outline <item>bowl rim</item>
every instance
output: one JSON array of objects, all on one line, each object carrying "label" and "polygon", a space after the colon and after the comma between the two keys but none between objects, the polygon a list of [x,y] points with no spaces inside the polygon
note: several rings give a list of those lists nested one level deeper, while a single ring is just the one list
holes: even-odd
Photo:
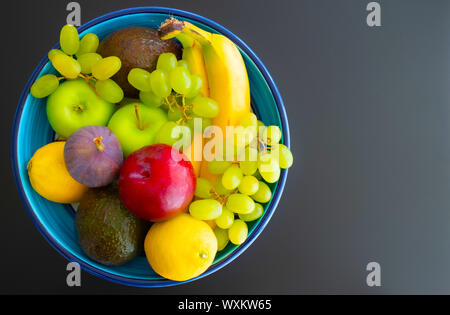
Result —
[{"label": "bowl rim", "polygon": [[[178,285],[191,282],[207,276],[215,272],[229,264],[247,249],[261,233],[270,220],[280,200],[286,181],[288,170],[282,170],[278,184],[271,201],[263,217],[247,240],[221,261],[213,265],[206,271],[197,277],[181,282],[166,279],[158,280],[146,280],[114,275],[98,269],[84,261],[80,260],[64,247],[48,233],[38,219],[26,195],[20,179],[17,155],[17,139],[19,127],[25,102],[28,96],[30,87],[49,60],[46,55],[39,63],[28,80],[19,100],[13,122],[11,146],[11,156],[13,175],[23,204],[28,214],[39,231],[51,246],[69,261],[79,263],[82,269],[100,278],[119,284],[137,287],[165,287]],[[91,20],[78,28],[80,33],[91,27],[111,19],[123,16],[144,13],[155,13],[171,15],[196,21],[208,26],[226,36],[230,39],[249,56],[263,76],[273,95],[281,120],[284,144],[290,148],[290,138],[288,121],[282,98],[273,79],[264,65],[248,45],[226,28],[211,20],[197,14],[182,10],[165,7],[133,7],[108,13]]]}]

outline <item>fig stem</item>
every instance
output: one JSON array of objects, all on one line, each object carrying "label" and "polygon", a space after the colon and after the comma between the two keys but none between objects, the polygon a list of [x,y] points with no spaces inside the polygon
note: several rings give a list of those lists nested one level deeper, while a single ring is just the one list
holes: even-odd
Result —
[{"label": "fig stem", "polygon": [[103,137],[101,136],[94,138],[93,141],[97,148],[100,152],[103,152],[105,148],[104,144],[102,143]]},{"label": "fig stem", "polygon": [[136,117],[137,119],[138,129],[143,130],[141,123],[140,117],[139,114],[139,104],[135,103],[137,104],[134,104]]}]

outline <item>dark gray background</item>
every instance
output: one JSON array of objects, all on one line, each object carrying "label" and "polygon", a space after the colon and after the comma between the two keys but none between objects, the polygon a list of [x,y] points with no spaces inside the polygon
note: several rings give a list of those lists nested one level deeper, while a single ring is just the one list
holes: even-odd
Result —
[{"label": "dark gray background", "polygon": [[[20,201],[12,176],[9,149],[13,117],[21,91],[38,62],[57,41],[60,27],[65,23],[67,0],[18,0],[1,3],[2,102],[0,109],[2,142],[5,148],[1,158],[0,293],[81,293],[198,294],[429,293],[450,293],[450,79],[450,24],[450,1],[380,1],[382,9],[382,27],[370,29],[366,24],[366,6],[369,1],[227,0],[104,1],[82,0],[82,23],[108,12],[128,7],[158,5],[188,10],[212,19],[225,26],[245,41],[263,61],[273,76],[284,99],[291,126],[292,148],[295,158],[281,202],[270,223],[254,244],[235,261],[215,274],[190,284],[164,289],[140,289],[117,285],[82,272],[82,288],[68,288],[65,283],[67,262],[44,239],[33,225]],[[382,288],[369,288],[366,284],[366,264],[372,261],[380,262],[382,270]]]}]

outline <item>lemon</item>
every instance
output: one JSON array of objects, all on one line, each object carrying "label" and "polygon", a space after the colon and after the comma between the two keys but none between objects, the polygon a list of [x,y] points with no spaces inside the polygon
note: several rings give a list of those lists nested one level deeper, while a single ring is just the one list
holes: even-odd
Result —
[{"label": "lemon", "polygon": [[153,224],[146,237],[144,245],[146,255],[149,262],[154,271],[165,278],[176,281],[183,281],[191,279],[198,276],[207,270],[214,260],[217,250],[217,241],[214,233],[208,224],[185,213],[181,214],[169,220]]},{"label": "lemon", "polygon": [[88,188],[81,184],[71,177],[66,167],[64,159],[64,150],[65,142],[59,141],[48,144],[36,151],[27,166],[29,178],[32,186],[37,193],[48,200],[60,203],[73,203],[79,201]]}]

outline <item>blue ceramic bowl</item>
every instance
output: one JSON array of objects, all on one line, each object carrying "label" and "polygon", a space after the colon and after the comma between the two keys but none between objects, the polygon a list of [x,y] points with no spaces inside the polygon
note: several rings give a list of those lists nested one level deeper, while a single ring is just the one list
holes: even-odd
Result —
[{"label": "blue ceramic bowl", "polygon": [[[143,287],[158,287],[176,285],[182,283],[168,280],[161,277],[152,270],[145,257],[139,257],[121,267],[110,267],[99,264],[85,255],[78,242],[74,228],[74,209],[69,205],[57,204],[44,199],[34,191],[30,184],[26,166],[35,151],[54,139],[54,133],[49,124],[46,115],[45,99],[36,99],[29,95],[30,86],[43,74],[56,73],[46,56],[36,68],[22,93],[15,116],[12,139],[12,162],[15,179],[22,200],[31,218],[41,233],[54,248],[70,261],[78,262],[84,270],[102,278],[121,284]],[[252,109],[265,124],[277,125],[283,130],[283,143],[289,146],[289,131],[287,118],[281,97],[272,78],[263,64],[248,46],[231,32],[212,21],[195,14],[174,9],[155,7],[141,7],[122,10],[104,15],[89,22],[78,29],[81,35],[91,32],[97,34],[101,39],[116,30],[130,26],[144,26],[156,28],[167,18],[174,16],[179,19],[187,20],[207,30],[220,33],[231,39],[239,48],[243,56],[248,72],[251,90]],[[271,201],[266,205],[264,215],[258,220],[249,225],[249,236],[245,243],[238,247],[231,244],[217,255],[213,265],[202,275],[189,281],[204,277],[220,269],[235,259],[257,238],[269,221],[275,210],[281,196],[286,181],[287,171],[283,170],[279,182],[271,187],[274,193]]]}]

